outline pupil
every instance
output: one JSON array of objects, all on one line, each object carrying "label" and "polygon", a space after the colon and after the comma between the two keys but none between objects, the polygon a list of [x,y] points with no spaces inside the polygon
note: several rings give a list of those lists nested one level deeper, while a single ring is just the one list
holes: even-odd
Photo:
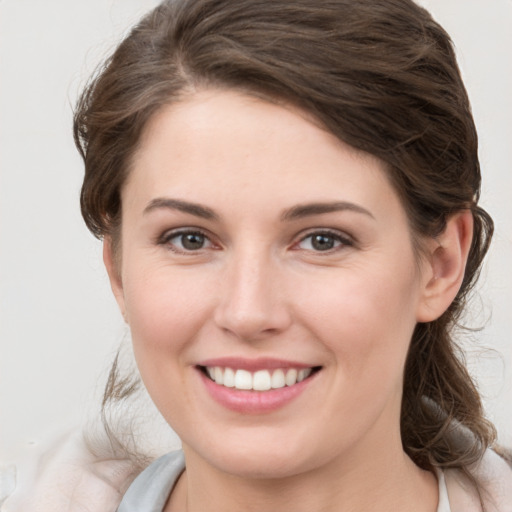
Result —
[{"label": "pupil", "polygon": [[201,249],[204,245],[204,235],[191,233],[182,236],[182,244],[184,248],[190,250],[194,250]]},{"label": "pupil", "polygon": [[322,251],[331,250],[334,246],[334,240],[332,236],[326,235],[315,235],[312,241],[312,246],[317,250]]}]

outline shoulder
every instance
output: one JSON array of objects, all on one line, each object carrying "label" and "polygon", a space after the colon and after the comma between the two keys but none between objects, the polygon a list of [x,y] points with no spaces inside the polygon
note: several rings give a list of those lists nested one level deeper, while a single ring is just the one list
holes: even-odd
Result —
[{"label": "shoulder", "polygon": [[131,460],[112,458],[109,453],[92,455],[84,440],[82,432],[79,430],[60,437],[51,446],[46,448],[41,456],[34,455],[33,462],[20,466],[17,471],[15,492],[3,503],[1,512],[20,512],[28,510],[35,512],[68,512],[71,502],[75,508],[84,512],[106,512],[115,511],[122,497],[139,470]]},{"label": "shoulder", "polygon": [[163,510],[171,492],[179,477],[185,468],[185,461],[183,452],[179,450],[167,454],[161,457],[148,466],[132,483],[123,498],[118,510],[118,512],[137,512],[143,510]]},{"label": "shoulder", "polygon": [[[480,488],[485,512],[512,512],[512,468],[506,460],[489,448],[480,461],[468,468]],[[445,476],[449,500],[452,512],[481,512],[482,508],[476,490],[470,481],[460,471],[452,470],[446,470]]]}]

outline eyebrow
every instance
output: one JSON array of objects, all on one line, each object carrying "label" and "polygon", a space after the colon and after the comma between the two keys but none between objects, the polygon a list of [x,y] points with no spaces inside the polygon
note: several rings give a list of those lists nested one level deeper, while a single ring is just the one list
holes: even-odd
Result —
[{"label": "eyebrow", "polygon": [[214,211],[207,207],[194,203],[177,199],[165,198],[157,198],[152,200],[151,200],[144,210],[143,214],[147,214],[155,210],[162,209],[167,209],[176,210],[209,220],[218,220],[218,216]]},{"label": "eyebrow", "polygon": [[[286,221],[297,220],[305,217],[341,211],[350,211],[366,215],[373,219],[373,214],[365,208],[353,203],[342,201],[341,202],[313,203],[304,204],[295,206],[284,211],[281,216],[281,221]],[[219,220],[218,215],[211,209],[205,206],[195,203],[177,199],[165,198],[154,198],[146,207],[143,213],[146,214],[158,209],[167,209],[176,210],[209,220]]]},{"label": "eyebrow", "polygon": [[338,202],[313,203],[298,205],[286,210],[281,216],[281,220],[284,221],[297,220],[305,217],[341,211],[350,211],[366,215],[373,219],[376,219],[370,211],[356,204],[343,201]]}]

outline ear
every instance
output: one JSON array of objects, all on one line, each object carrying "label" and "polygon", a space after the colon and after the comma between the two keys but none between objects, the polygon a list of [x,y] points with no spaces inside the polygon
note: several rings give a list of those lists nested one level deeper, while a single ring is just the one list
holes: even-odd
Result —
[{"label": "ear", "polygon": [[459,291],[463,279],[473,234],[473,217],[470,210],[465,210],[450,217],[444,230],[440,235],[428,241],[428,253],[423,269],[424,276],[423,294],[418,305],[417,322],[430,322],[440,317],[450,305]]},{"label": "ear", "polygon": [[109,278],[112,290],[119,307],[121,313],[126,322],[127,321],[127,317],[124,296],[119,260],[114,253],[112,237],[106,236],[103,241],[103,259]]}]

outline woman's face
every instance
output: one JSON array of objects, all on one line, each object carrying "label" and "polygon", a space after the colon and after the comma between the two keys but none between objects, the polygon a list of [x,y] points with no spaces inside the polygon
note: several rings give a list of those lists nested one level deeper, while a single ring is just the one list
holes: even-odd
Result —
[{"label": "woman's face", "polygon": [[230,473],[249,476],[289,476],[380,451],[385,447],[400,447],[399,420],[403,370],[409,344],[422,302],[425,278],[414,256],[406,214],[379,160],[348,147],[309,120],[304,113],[233,92],[216,90],[200,92],[157,113],[147,126],[122,195],[122,253],[118,277],[111,271],[114,290],[132,333],[135,354],[144,383],[160,411],[181,438],[189,459]]}]

